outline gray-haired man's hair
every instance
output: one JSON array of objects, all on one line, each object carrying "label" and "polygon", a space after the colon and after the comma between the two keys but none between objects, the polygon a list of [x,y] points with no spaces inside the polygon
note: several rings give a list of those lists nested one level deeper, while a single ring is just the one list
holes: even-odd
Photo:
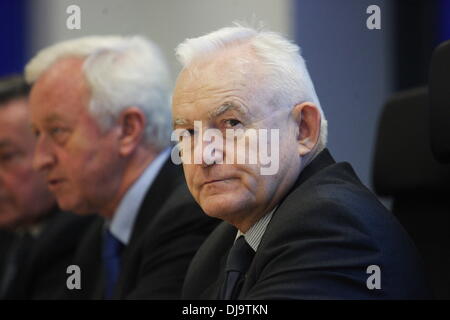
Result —
[{"label": "gray-haired man's hair", "polygon": [[250,45],[259,62],[264,68],[267,74],[269,90],[272,90],[277,105],[291,108],[297,104],[308,101],[313,102],[318,108],[321,114],[321,124],[319,140],[312,154],[308,158],[312,158],[326,146],[327,138],[327,123],[314,88],[299,47],[279,34],[274,32],[259,30],[237,24],[233,27],[226,27],[197,38],[187,39],[176,48],[176,54],[179,61],[185,68],[197,60],[207,59],[228,48],[246,44]]},{"label": "gray-haired man's hair", "polygon": [[129,37],[113,36],[91,36],[60,42],[41,51],[28,63],[25,69],[26,80],[31,84],[37,80],[41,74],[51,67],[56,61],[63,58],[74,57],[84,58],[83,71],[88,85],[91,91],[89,110],[103,128],[109,128],[122,111],[131,106],[140,108],[146,116],[146,128],[145,135],[146,141],[159,150],[170,143],[171,125],[170,102],[170,94],[171,90],[169,72],[165,61],[157,46],[145,38],[138,36]]}]

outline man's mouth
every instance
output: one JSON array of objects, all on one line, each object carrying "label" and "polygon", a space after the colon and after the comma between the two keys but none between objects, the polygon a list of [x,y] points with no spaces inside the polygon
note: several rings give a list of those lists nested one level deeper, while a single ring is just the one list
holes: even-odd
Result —
[{"label": "man's mouth", "polygon": [[54,189],[60,186],[65,180],[61,178],[56,178],[52,179],[48,179],[48,185],[50,189]]},{"label": "man's mouth", "polygon": [[203,185],[207,185],[221,182],[228,182],[235,179],[236,178],[224,178],[222,179],[213,179],[207,180],[207,181],[203,183]]}]

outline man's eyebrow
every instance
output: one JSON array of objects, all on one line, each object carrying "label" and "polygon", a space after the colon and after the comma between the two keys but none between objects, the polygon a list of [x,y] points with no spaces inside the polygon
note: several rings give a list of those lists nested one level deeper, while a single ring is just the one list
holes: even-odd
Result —
[{"label": "man's eyebrow", "polygon": [[186,125],[190,123],[191,122],[187,120],[182,118],[176,118],[173,122],[173,127],[175,127],[177,125]]},{"label": "man's eyebrow", "polygon": [[[210,111],[208,116],[210,120],[219,116],[230,110],[235,110],[244,116],[248,115],[247,114],[247,110],[243,107],[234,103],[230,102],[226,102],[212,111]],[[185,118],[175,118],[173,122],[173,128],[177,125],[187,125],[192,123],[192,121],[184,119]]]},{"label": "man's eyebrow", "polygon": [[244,116],[248,115],[247,114],[247,110],[243,107],[234,103],[230,102],[226,102],[214,110],[210,112],[209,113],[209,119],[212,119],[217,117],[223,114],[228,111],[233,110],[234,110],[240,113]]},{"label": "man's eyebrow", "polygon": [[14,145],[10,142],[12,141],[6,140],[0,140],[0,148],[3,148],[8,147]]},{"label": "man's eyebrow", "polygon": [[50,123],[56,121],[62,120],[62,117],[56,114],[52,114],[48,116],[44,119],[44,122]]}]

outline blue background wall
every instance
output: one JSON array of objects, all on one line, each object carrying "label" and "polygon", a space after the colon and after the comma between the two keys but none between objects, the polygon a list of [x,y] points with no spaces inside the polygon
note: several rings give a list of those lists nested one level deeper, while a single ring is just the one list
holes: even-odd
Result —
[{"label": "blue background wall", "polygon": [[438,42],[441,42],[450,39],[450,0],[440,0],[439,17],[439,29],[440,27]]},{"label": "blue background wall", "polygon": [[25,63],[26,55],[26,50],[27,40],[26,36],[27,30],[27,0],[2,0],[0,3],[0,40],[1,44],[0,51],[0,76],[11,73],[21,72]]}]

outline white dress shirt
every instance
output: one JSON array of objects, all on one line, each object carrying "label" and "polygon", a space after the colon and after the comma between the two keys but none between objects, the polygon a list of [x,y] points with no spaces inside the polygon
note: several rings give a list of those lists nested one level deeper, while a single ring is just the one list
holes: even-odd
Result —
[{"label": "white dress shirt", "polygon": [[255,252],[256,252],[258,248],[262,238],[271,219],[273,215],[278,206],[269,213],[264,216],[249,229],[245,234],[238,230],[235,240],[242,235],[244,236],[246,241]]},{"label": "white dress shirt", "polygon": [[127,245],[130,239],[134,224],[136,218],[145,196],[150,187],[169,156],[171,148],[167,148],[158,155],[144,171],[128,190],[120,202],[114,213],[112,220],[107,222],[106,226],[109,227],[110,232],[125,245]]}]

